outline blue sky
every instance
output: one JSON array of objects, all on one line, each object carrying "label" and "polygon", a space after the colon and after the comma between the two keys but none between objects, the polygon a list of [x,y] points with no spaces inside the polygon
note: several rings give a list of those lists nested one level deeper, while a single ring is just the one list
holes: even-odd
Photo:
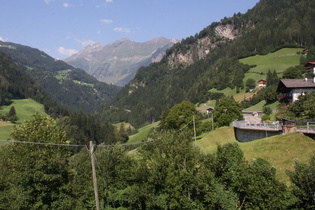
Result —
[{"label": "blue sky", "polygon": [[230,17],[239,12],[244,13],[255,5],[260,0],[0,0],[1,9],[0,16],[0,40],[2,41],[18,43],[40,49],[55,58],[63,59],[91,44],[96,43],[107,44],[123,38],[127,38],[139,42],[144,42],[159,37],[174,38],[180,40],[189,36],[194,35],[212,23],[226,17]]}]

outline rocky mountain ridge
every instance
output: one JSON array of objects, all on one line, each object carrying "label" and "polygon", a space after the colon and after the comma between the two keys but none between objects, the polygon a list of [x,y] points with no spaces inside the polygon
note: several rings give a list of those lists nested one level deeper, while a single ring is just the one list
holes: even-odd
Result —
[{"label": "rocky mountain ridge", "polygon": [[64,60],[69,64],[82,69],[99,80],[110,84],[114,84],[122,86],[128,83],[135,75],[139,67],[148,65],[153,62],[157,62],[161,60],[166,50],[170,48],[174,44],[179,41],[172,39],[167,39],[163,37],[160,37],[143,43],[135,42],[125,38],[106,45],[103,45],[99,43],[91,45],[79,52]]},{"label": "rocky mountain ridge", "polygon": [[180,66],[188,66],[192,64],[201,59],[203,59],[215,48],[220,44],[236,38],[241,34],[239,29],[235,28],[235,25],[231,24],[221,24],[214,27],[214,36],[206,36],[201,38],[197,40],[197,44],[187,44],[190,45],[188,50],[184,51],[185,53],[181,51],[173,51],[168,57],[168,63],[171,68],[177,68]]}]

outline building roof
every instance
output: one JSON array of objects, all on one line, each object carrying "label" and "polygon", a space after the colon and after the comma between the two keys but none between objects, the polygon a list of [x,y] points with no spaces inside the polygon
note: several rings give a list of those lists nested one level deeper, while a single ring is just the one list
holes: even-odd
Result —
[{"label": "building roof", "polygon": [[315,84],[312,79],[306,79],[308,80],[300,79],[281,79],[278,86],[277,91],[278,92],[288,92],[292,89],[297,89],[310,88],[314,88],[315,90]]},{"label": "building roof", "polygon": [[288,88],[294,89],[297,88],[315,88],[315,84],[312,79],[306,79],[308,80],[300,79],[281,79],[280,81]]}]

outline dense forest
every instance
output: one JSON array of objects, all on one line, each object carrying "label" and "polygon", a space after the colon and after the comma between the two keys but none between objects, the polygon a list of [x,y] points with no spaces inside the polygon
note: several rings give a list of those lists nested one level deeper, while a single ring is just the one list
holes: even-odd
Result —
[{"label": "dense forest", "polygon": [[11,57],[21,69],[40,85],[42,89],[46,91],[54,100],[71,110],[76,111],[82,111],[86,113],[92,113],[102,104],[109,101],[119,91],[118,87],[97,81],[96,79],[80,69],[77,69],[60,60],[55,60],[45,53],[37,49],[13,43],[5,42],[0,42],[1,44],[0,50],[1,50]]},{"label": "dense forest", "polygon": [[[147,141],[138,146],[133,156],[130,152],[134,147],[120,145],[112,146],[99,144],[93,152],[95,156],[98,190],[101,209],[254,209],[314,209],[314,177],[315,157],[311,158],[308,164],[296,162],[294,171],[287,171],[292,186],[287,186],[277,180],[275,168],[265,160],[257,159],[250,162],[245,161],[244,154],[238,145],[230,143],[223,145],[219,145],[215,153],[206,155],[191,143],[190,134],[184,131],[179,133],[169,130],[161,132],[152,132]],[[35,115],[33,119],[21,126],[16,127],[12,133],[14,139],[21,142],[9,143],[0,147],[1,160],[0,165],[0,209],[86,209],[95,208],[95,203],[91,167],[91,153],[82,145],[73,145],[66,133],[58,124],[58,122],[50,117]],[[34,139],[32,144],[22,144],[32,138]],[[79,149],[79,151],[72,150],[71,146]],[[39,139],[41,144],[36,144]]]},{"label": "dense forest", "polygon": [[[243,82],[244,74],[252,67],[240,63],[238,59],[252,55],[263,54],[275,51],[284,47],[310,47],[314,44],[315,30],[315,2],[311,0],[262,0],[255,7],[244,14],[236,14],[230,18],[225,18],[218,22],[213,23],[194,36],[189,37],[176,44],[167,51],[166,55],[161,62],[152,64],[148,67],[143,67],[139,69],[134,79],[120,91],[117,97],[101,109],[103,119],[114,121],[127,121],[137,126],[159,120],[160,116],[164,109],[172,107],[173,105],[186,99],[194,103],[201,102],[222,97],[219,93],[209,92],[210,89],[215,88],[221,90],[227,87],[234,88],[238,90],[242,90],[246,88]],[[215,30],[217,26],[226,26],[232,25],[234,31],[237,31],[235,39],[228,39],[217,34]],[[197,49],[205,38],[211,39],[210,52],[205,58],[200,58]],[[184,55],[192,55],[193,63],[188,65],[179,63],[176,65],[170,65],[170,61],[179,54]]]}]

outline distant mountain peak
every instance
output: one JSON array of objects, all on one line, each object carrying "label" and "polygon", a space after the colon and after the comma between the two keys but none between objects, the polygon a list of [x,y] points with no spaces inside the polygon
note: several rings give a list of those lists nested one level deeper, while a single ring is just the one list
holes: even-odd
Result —
[{"label": "distant mountain peak", "polygon": [[136,42],[127,38],[123,38],[114,42],[104,45],[98,43],[88,46],[79,52],[64,60],[68,63],[84,70],[99,80],[110,84],[114,84],[122,86],[128,83],[135,75],[139,67],[148,65],[152,62],[158,62],[162,57],[167,49],[171,47],[171,46],[178,41],[174,39],[168,39],[164,37],[160,37],[144,42]]}]

